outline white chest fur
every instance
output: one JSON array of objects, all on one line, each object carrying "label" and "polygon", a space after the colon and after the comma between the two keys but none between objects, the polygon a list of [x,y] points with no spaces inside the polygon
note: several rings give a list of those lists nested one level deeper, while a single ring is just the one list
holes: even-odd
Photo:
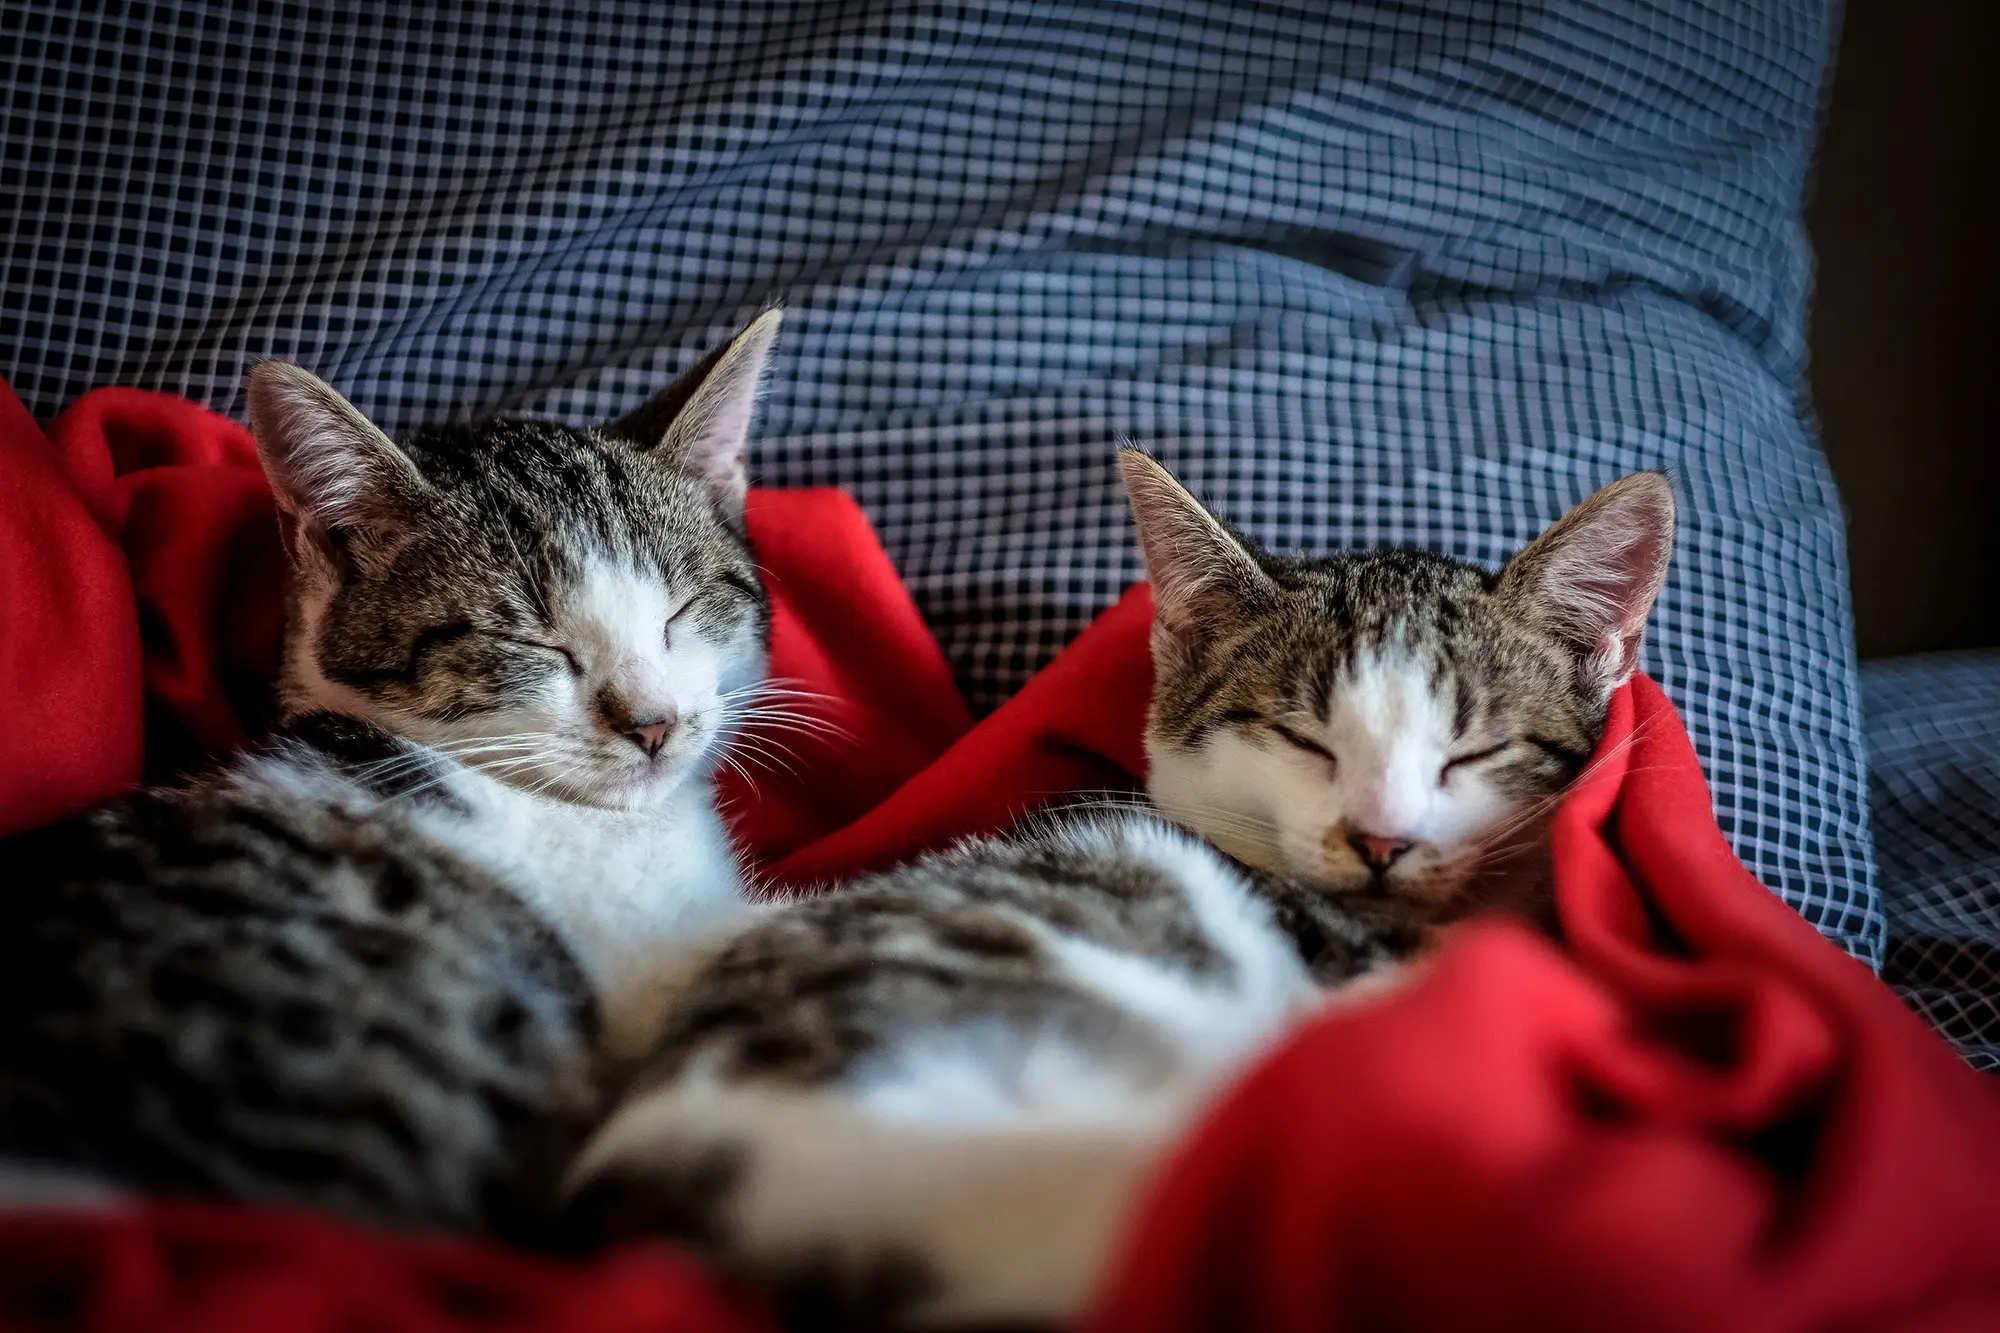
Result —
[{"label": "white chest fur", "polygon": [[471,770],[460,770],[449,786],[470,812],[439,809],[414,816],[422,832],[506,882],[560,934],[575,954],[598,992],[607,1048],[614,1057],[634,1057],[650,1045],[675,981],[705,944],[750,913],[736,854],[704,783],[691,780],[658,805],[641,810],[610,810],[535,797]]}]

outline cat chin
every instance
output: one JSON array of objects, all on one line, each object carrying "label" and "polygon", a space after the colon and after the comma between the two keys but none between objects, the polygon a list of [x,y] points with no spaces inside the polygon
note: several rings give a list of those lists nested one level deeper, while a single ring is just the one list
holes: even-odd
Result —
[{"label": "cat chin", "polygon": [[677,760],[632,770],[580,776],[553,782],[540,772],[501,774],[486,770],[484,775],[507,786],[548,800],[612,811],[636,811],[661,805],[682,787],[698,761]]},{"label": "cat chin", "polygon": [[682,787],[693,765],[685,762],[673,762],[626,774],[611,775],[565,791],[563,797],[573,803],[620,811],[640,810],[662,804]]}]

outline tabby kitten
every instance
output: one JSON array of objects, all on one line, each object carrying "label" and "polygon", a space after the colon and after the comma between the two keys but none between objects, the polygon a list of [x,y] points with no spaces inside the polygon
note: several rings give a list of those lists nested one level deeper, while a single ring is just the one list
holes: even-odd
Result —
[{"label": "tabby kitten", "polygon": [[0,846],[9,881],[0,896],[0,1152],[84,1166],[141,1188],[316,1205],[381,1223],[527,1234],[545,1212],[552,1180],[598,1112],[603,1061],[647,1048],[661,1019],[670,942],[727,926],[747,909],[734,851],[714,809],[708,771],[763,677],[769,612],[744,534],[745,437],[779,317],[772,311],[630,417],[595,430],[513,418],[421,432],[396,445],[328,386],[299,368],[267,362],[250,375],[249,409],[294,569],[280,690],[285,724],[269,744],[186,790],[144,790]]},{"label": "tabby kitten", "polygon": [[1428,929],[1490,904],[1546,916],[1549,883],[1522,854],[1601,736],[1610,694],[1631,672],[1672,545],[1672,493],[1658,474],[1630,476],[1591,497],[1495,574],[1440,556],[1405,550],[1304,560],[1266,555],[1211,516],[1154,461],[1131,452],[1121,461],[1156,601],[1149,791],[1166,819],[1064,820],[1012,837],[972,842],[826,896],[781,906],[720,948],[675,1002],[652,1059],[580,1158],[571,1180],[576,1223],[604,1235],[667,1228],[781,1287],[799,1315],[834,1311],[900,1323],[1056,1319],[1074,1314],[1101,1269],[1135,1188],[1208,1094],[1332,985],[1374,975],[1420,948]]}]

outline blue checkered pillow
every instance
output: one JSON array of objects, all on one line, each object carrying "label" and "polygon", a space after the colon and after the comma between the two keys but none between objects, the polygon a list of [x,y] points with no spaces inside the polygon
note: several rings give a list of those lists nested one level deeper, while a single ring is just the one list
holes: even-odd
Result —
[{"label": "blue checkered pillow", "polygon": [[2000,1073],[2000,650],[1937,654],[1869,663],[1863,670],[1874,814],[1888,929],[1884,978],[1977,1068]]},{"label": "blue checkered pillow", "polygon": [[603,418],[630,406],[772,298],[791,308],[756,468],[765,483],[846,485],[867,508],[979,706],[1013,691],[1139,572],[1110,460],[1118,440],[1144,443],[1253,534],[1284,550],[1407,541],[1495,561],[1595,486],[1634,468],[1668,468],[1683,500],[1683,537],[1644,661],[1680,706],[1711,774],[1720,819],[1751,868],[1830,936],[1872,961],[1880,950],[1837,499],[1801,406],[1801,310],[1809,263],[1796,214],[1830,32],[1823,0],[1460,0],[1456,3],[1082,2],[312,6],[27,0],[0,9],[9,145],[4,172],[6,375],[38,413],[104,382],[158,386],[236,411],[246,363],[275,354],[314,367],[389,427],[496,407]]}]

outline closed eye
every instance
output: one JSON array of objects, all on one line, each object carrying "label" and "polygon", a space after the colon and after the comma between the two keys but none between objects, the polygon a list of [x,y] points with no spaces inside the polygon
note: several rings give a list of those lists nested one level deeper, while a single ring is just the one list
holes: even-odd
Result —
[{"label": "closed eye", "polygon": [[720,581],[734,590],[745,600],[754,603],[762,597],[762,589],[749,578],[733,570],[725,570],[719,575]]},{"label": "closed eye", "polygon": [[1336,762],[1334,754],[1323,745],[1299,734],[1280,724],[1273,723],[1270,728],[1279,736],[1293,746],[1300,750],[1318,757],[1330,763]]},{"label": "closed eye", "polygon": [[1453,771],[1464,766],[1475,764],[1494,757],[1511,747],[1514,742],[1510,740],[1476,751],[1450,757],[1441,768],[1438,779],[1439,785],[1443,785]]},{"label": "closed eye", "polygon": [[[691,611],[695,611],[699,602],[711,593],[713,589],[706,589],[687,597],[676,606],[665,619],[662,632],[664,637],[671,639],[673,627],[687,617]],[[722,580],[727,584],[734,576],[724,575]]]},{"label": "closed eye", "polygon": [[492,633],[491,637],[520,646],[560,656],[573,676],[581,677],[583,673],[580,663],[573,653],[563,645],[501,633]]}]

